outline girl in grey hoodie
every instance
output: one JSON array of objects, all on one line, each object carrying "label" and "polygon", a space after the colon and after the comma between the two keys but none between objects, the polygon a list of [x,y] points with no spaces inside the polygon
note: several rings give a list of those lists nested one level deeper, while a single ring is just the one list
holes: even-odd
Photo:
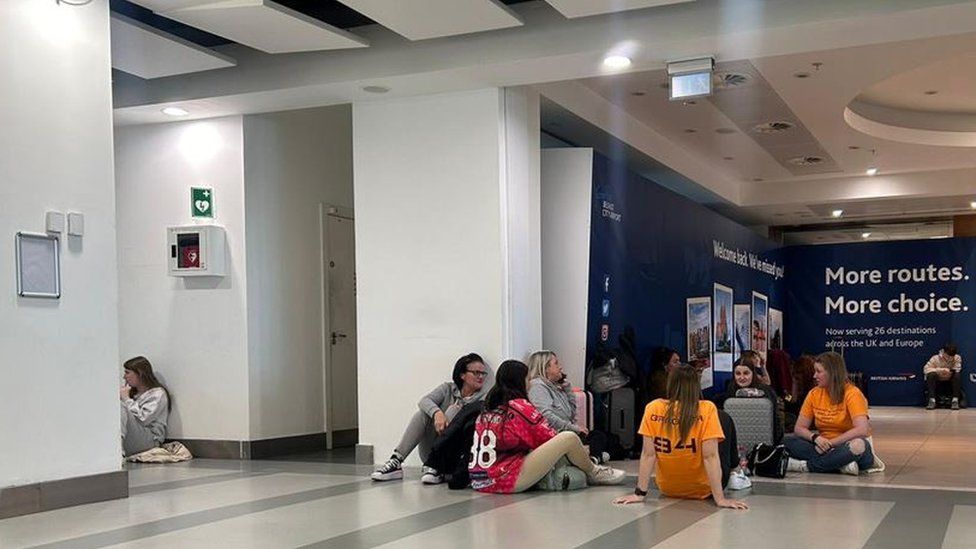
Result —
[{"label": "girl in grey hoodie", "polygon": [[[480,356],[473,352],[458,359],[452,372],[452,381],[440,384],[418,402],[419,410],[411,418],[400,441],[389,460],[374,471],[371,475],[372,480],[379,481],[403,479],[402,464],[413,449],[418,447],[422,461],[427,461],[435,438],[443,431],[461,408],[469,403],[482,400],[490,387],[490,370]],[[423,466],[422,481],[426,484],[440,484],[443,480],[443,476],[431,467]]]}]

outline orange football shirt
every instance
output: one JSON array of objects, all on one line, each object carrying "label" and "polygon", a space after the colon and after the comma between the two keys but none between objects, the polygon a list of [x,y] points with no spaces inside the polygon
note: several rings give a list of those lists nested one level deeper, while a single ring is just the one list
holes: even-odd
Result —
[{"label": "orange football shirt", "polygon": [[712,495],[704,463],[702,445],[704,441],[712,439],[724,440],[724,434],[719,419],[716,406],[711,401],[701,400],[698,405],[699,417],[692,427],[687,440],[679,441],[677,418],[670,430],[665,423],[665,417],[668,401],[664,399],[657,399],[646,406],[639,433],[649,439],[645,439],[644,444],[654,444],[656,456],[656,480],[659,490],[665,495],[678,498],[704,499]]}]

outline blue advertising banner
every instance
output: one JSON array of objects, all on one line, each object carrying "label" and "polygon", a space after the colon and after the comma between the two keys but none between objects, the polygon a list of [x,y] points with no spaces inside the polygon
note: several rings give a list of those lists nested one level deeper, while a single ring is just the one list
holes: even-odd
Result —
[{"label": "blue advertising banner", "polygon": [[[784,263],[775,243],[707,208],[628,171],[596,153],[594,157],[588,307],[587,358],[591,358],[599,345],[617,346],[618,337],[628,326],[636,332],[638,364],[646,368],[653,346],[667,346],[678,350],[684,360],[688,360],[688,306],[699,307],[696,297],[712,302],[717,283],[723,294],[720,303],[711,305],[712,322],[707,333],[720,336],[715,351],[727,354],[734,315],[724,294],[731,290],[733,303],[750,304],[754,290],[769,297],[769,306],[783,308],[785,296]],[[714,373],[714,388],[722,388],[730,375],[726,356],[720,356],[720,369],[703,376],[703,386]],[[700,353],[711,351],[712,342],[710,337],[691,338]]]},{"label": "blue advertising banner", "polygon": [[864,372],[867,382],[868,398],[873,405],[917,405],[923,403],[923,365],[948,341],[956,342],[963,359],[963,387],[971,397],[976,383],[972,362],[976,359],[976,238],[949,239],[792,247],[784,250],[789,274],[785,328],[787,347],[795,358],[799,352],[818,352],[831,347],[843,353],[849,370]]}]

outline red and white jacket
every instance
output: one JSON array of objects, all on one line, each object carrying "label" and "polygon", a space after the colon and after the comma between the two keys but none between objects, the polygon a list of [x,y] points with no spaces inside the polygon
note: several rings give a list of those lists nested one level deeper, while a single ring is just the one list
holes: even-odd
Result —
[{"label": "red and white jacket", "polygon": [[557,433],[551,428],[538,410],[527,399],[514,399],[497,411],[483,412],[477,418],[469,468],[472,488],[478,491],[496,493],[511,493],[519,476],[526,454],[554,437]]}]

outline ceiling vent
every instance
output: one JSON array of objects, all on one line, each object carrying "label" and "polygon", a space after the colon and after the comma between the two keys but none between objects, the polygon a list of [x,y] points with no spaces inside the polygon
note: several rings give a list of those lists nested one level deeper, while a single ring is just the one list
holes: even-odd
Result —
[{"label": "ceiling vent", "polygon": [[825,162],[825,158],[818,156],[801,156],[799,157],[795,157],[788,160],[789,163],[798,166],[817,166]]},{"label": "ceiling vent", "polygon": [[714,79],[714,87],[718,90],[723,90],[737,88],[744,86],[751,82],[751,78],[747,74],[731,72],[720,72],[715,74]]},{"label": "ceiling vent", "polygon": [[763,134],[774,134],[790,130],[794,127],[792,123],[783,121],[774,121],[757,125],[753,129],[756,133]]}]

